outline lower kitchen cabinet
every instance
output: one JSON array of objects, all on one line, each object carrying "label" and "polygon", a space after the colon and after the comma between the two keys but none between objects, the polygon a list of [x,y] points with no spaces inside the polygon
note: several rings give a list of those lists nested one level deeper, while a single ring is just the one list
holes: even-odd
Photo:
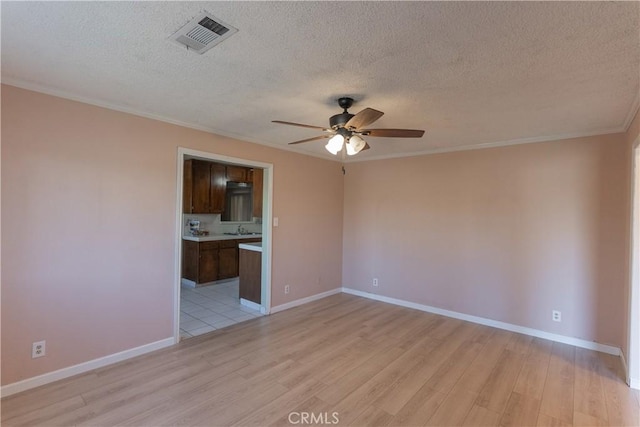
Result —
[{"label": "lower kitchen cabinet", "polygon": [[182,277],[198,284],[218,280],[219,269],[218,264],[218,256],[219,246],[218,241],[198,242],[183,240]]},{"label": "lower kitchen cabinet", "polygon": [[248,238],[239,240],[225,240],[198,242],[183,239],[182,269],[182,277],[199,284],[237,277],[239,276],[239,262],[238,243],[260,242],[262,238]]},{"label": "lower kitchen cabinet", "polygon": [[208,282],[218,280],[219,274],[218,249],[216,245],[212,245],[208,243],[218,243],[216,242],[205,242],[201,243],[200,242],[199,255],[198,283]]},{"label": "lower kitchen cabinet", "polygon": [[219,269],[218,280],[236,277],[238,276],[238,241],[234,240],[227,240],[223,241],[220,241],[219,258]]}]

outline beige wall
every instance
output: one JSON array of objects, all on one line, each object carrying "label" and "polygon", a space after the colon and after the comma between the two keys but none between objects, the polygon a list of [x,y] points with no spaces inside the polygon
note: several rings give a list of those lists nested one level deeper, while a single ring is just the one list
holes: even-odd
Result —
[{"label": "beige wall", "polygon": [[[174,245],[177,146],[181,146],[219,154],[274,164],[274,216],[279,217],[280,226],[273,229],[272,304],[277,305],[341,286],[343,189],[343,177],[340,163],[295,154],[7,86],[2,86],[2,385],[170,337],[173,333]],[[47,357],[32,360],[30,356],[32,341],[47,340]],[[283,295],[283,285],[291,284],[291,294]]]},{"label": "beige wall", "polygon": [[[274,213],[281,225],[273,230],[273,306],[343,286],[616,346],[626,344],[626,309],[628,278],[629,144],[640,131],[638,116],[625,134],[390,160],[348,164],[343,178],[340,164],[269,148],[2,85],[2,385],[166,338],[172,335],[176,160],[178,146],[274,164]],[[33,360],[29,356],[32,341],[47,339],[47,357]],[[551,309],[562,310],[563,323],[551,322]],[[381,280],[378,289],[371,286],[373,276]],[[285,284],[291,284],[291,294],[282,293]]]},{"label": "beige wall", "polygon": [[[625,296],[628,272],[625,259],[627,248],[628,189],[627,152],[623,134],[612,135],[462,152],[350,164],[346,166],[343,253],[343,285],[364,291],[615,346],[622,346],[625,341]],[[551,312],[554,308],[562,312],[562,323],[551,322]],[[379,279],[379,288],[371,286],[373,276]]]}]

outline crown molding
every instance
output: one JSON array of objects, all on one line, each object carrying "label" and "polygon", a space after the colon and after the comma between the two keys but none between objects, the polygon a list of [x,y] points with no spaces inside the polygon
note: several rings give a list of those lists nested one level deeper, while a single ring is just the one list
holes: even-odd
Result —
[{"label": "crown molding", "polygon": [[589,132],[580,132],[561,134],[539,137],[522,138],[496,142],[440,148],[418,151],[410,153],[402,153],[361,158],[350,159],[343,163],[349,163],[378,160],[419,156],[464,151],[520,145],[534,143],[557,141],[576,138],[612,134],[624,132],[624,128],[620,127],[614,128],[607,128]]},{"label": "crown molding", "polygon": [[48,95],[94,106],[137,116],[166,123],[200,131],[215,135],[264,146],[301,155],[305,155],[331,161],[341,162],[342,160],[320,154],[309,152],[305,154],[286,145],[284,146],[250,138],[237,134],[193,123],[183,121],[137,109],[77,95],[66,91],[52,88],[38,84],[10,78],[3,78],[0,83],[18,88]]},{"label": "crown molding", "polygon": [[640,109],[640,90],[636,95],[636,96],[626,117],[623,126],[624,132],[627,132],[634,118]]},{"label": "crown molding", "polygon": [[535,137],[521,138],[487,143],[430,149],[407,153],[402,153],[365,157],[356,157],[349,159],[339,157],[341,156],[330,157],[326,155],[310,152],[303,153],[286,145],[280,145],[250,138],[240,135],[193,123],[185,122],[160,115],[91,98],[81,96],[65,91],[52,88],[35,83],[5,77],[0,83],[69,100],[138,116],[204,132],[241,141],[247,142],[293,153],[346,164],[352,163],[439,154],[462,151],[501,147],[542,142],[548,142],[576,138],[626,132],[640,107],[640,92],[635,98],[622,126],[613,128],[608,128],[587,132],[578,132]]}]

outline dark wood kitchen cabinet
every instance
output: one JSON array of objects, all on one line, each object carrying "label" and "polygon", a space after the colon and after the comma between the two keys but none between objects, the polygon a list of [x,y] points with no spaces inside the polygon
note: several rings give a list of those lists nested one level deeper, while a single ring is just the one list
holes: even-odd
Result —
[{"label": "dark wood kitchen cabinet", "polygon": [[236,277],[238,276],[238,240],[224,240],[220,241],[219,258],[219,271],[218,280]]},{"label": "dark wood kitchen cabinet", "polygon": [[198,276],[198,266],[199,252],[198,243],[190,241],[183,240],[182,261],[182,276],[183,278],[197,282]]},{"label": "dark wood kitchen cabinet", "polygon": [[182,266],[182,277],[198,284],[207,283],[239,276],[239,243],[259,242],[263,240],[259,237],[242,239],[219,240],[200,242],[188,240],[183,240]]},{"label": "dark wood kitchen cabinet", "polygon": [[182,277],[198,284],[218,280],[219,270],[219,241],[198,242],[183,240]]},{"label": "dark wood kitchen cabinet", "polygon": [[191,159],[184,161],[183,188],[183,212],[193,214],[222,213],[224,209],[226,182],[226,169],[224,165],[201,160]]},{"label": "dark wood kitchen cabinet", "polygon": [[184,165],[183,196],[183,209],[184,213],[209,213],[210,171],[210,166],[207,162],[196,160],[185,160]]},{"label": "dark wood kitchen cabinet", "polygon": [[238,182],[248,182],[248,175],[249,168],[238,166],[226,166],[226,177],[227,181]]},{"label": "dark wood kitchen cabinet", "polygon": [[257,304],[261,304],[261,266],[262,252],[244,249],[239,249],[239,256],[240,269],[239,274],[239,292],[240,298],[253,302]]},{"label": "dark wood kitchen cabinet", "polygon": [[253,195],[253,212],[251,216],[261,218],[263,211],[262,207],[263,203],[263,169],[256,168],[252,169]]},{"label": "dark wood kitchen cabinet", "polygon": [[212,163],[210,168],[211,172],[210,191],[211,213],[223,213],[225,206],[226,178],[226,168],[224,165],[216,163]]}]

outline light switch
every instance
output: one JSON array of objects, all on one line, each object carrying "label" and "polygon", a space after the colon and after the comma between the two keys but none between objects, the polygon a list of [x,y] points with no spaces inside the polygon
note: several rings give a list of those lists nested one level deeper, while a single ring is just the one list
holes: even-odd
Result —
[{"label": "light switch", "polygon": [[273,225],[274,227],[278,227],[279,222],[278,217],[274,217],[273,220]]}]

